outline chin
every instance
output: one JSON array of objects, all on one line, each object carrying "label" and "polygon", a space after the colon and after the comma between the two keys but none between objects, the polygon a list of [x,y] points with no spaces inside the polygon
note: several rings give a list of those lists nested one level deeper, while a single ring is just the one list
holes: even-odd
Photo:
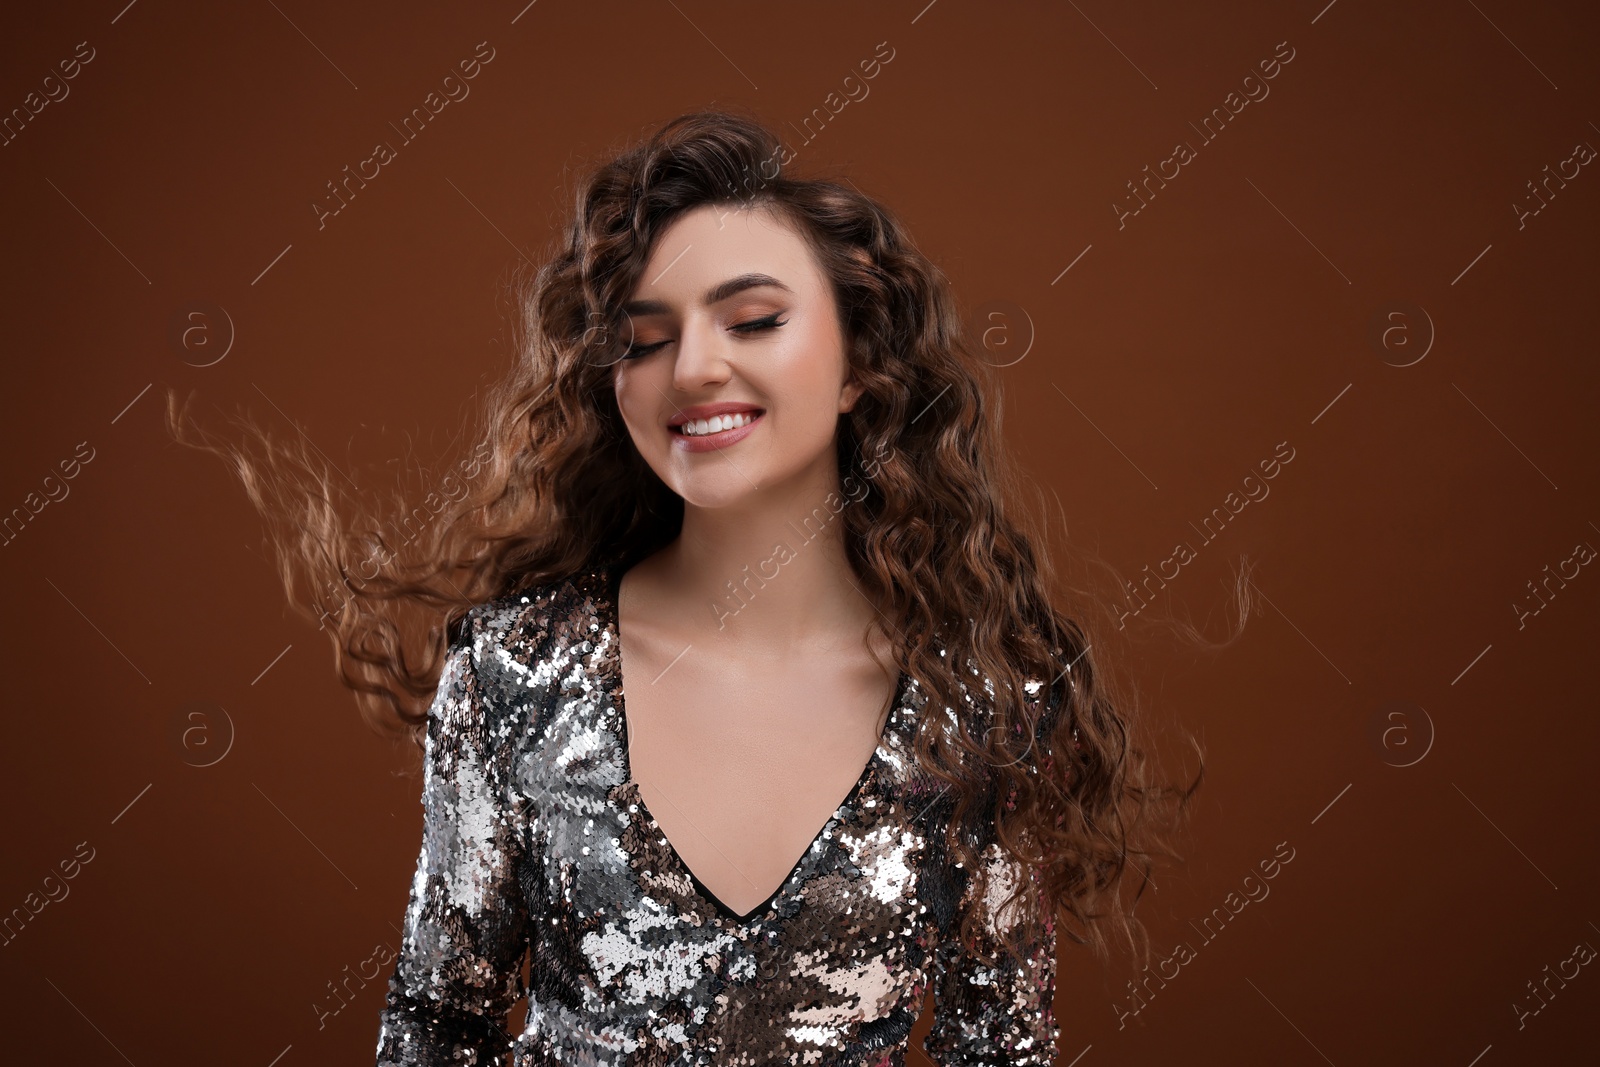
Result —
[{"label": "chin", "polygon": [[762,486],[762,480],[752,472],[740,473],[729,469],[725,478],[721,473],[713,477],[697,477],[667,482],[668,486],[683,500],[686,506],[709,510],[738,507],[749,502],[758,495]]}]

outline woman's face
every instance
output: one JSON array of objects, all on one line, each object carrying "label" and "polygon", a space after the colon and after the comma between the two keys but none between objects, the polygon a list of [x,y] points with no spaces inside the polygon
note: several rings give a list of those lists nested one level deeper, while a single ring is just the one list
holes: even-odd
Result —
[{"label": "woman's face", "polygon": [[613,369],[616,401],[634,442],[646,462],[687,504],[710,508],[740,504],[786,484],[836,485],[836,433],[839,414],[851,410],[862,390],[850,382],[843,332],[830,284],[804,241],[785,223],[763,209],[705,205],[683,215],[660,236],[625,310],[620,332],[628,350]]}]

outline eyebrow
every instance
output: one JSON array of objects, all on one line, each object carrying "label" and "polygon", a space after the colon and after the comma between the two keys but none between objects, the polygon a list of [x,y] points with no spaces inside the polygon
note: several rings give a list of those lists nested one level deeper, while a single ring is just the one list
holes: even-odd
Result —
[{"label": "eyebrow", "polygon": [[[748,289],[759,287],[773,287],[792,294],[793,290],[777,279],[764,273],[750,272],[733,277],[714,286],[703,295],[702,302],[707,305],[718,303]],[[669,313],[670,309],[666,303],[651,298],[627,301],[622,308],[623,314],[631,316],[640,316]]]}]

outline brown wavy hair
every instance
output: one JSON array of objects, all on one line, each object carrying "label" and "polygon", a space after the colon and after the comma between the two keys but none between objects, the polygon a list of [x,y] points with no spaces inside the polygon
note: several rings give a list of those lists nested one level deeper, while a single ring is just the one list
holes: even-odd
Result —
[{"label": "brown wavy hair", "polygon": [[[346,494],[326,460],[298,437],[280,443],[242,419],[262,454],[183,432],[188,404],[169,394],[168,424],[179,440],[225,457],[272,528],[278,569],[291,606],[329,631],[340,676],[375,729],[407,732],[420,747],[450,634],[470,606],[605,565],[626,568],[675,540],[684,504],[638,453],[616,407],[611,370],[625,340],[620,306],[632,295],[657,237],[682,214],[701,205],[765,208],[803,235],[832,284],[853,371],[865,392],[837,426],[840,483],[865,490],[840,516],[848,558],[864,594],[884,607],[898,663],[937,707],[968,709],[962,716],[923,716],[915,747],[920,766],[944,784],[947,856],[988,886],[982,850],[994,842],[1028,865],[1033,886],[1018,885],[1005,905],[1021,904],[1005,948],[1066,912],[1084,932],[1065,931],[1104,958],[1112,930],[1145,961],[1149,942],[1133,912],[1157,857],[1177,858],[1167,845],[1204,775],[1204,761],[1186,786],[1154,782],[1146,752],[1135,744],[1136,715],[1091,649],[1089,625],[1106,612],[1095,598],[1077,620],[1053,605],[1042,514],[1022,507],[1022,476],[1000,444],[996,373],[969,335],[945,278],[888,210],[845,180],[795,177],[779,140],[755,118],[712,110],[679,116],[580,179],[570,222],[539,266],[515,275],[517,358],[482,406],[475,450],[418,504],[399,494],[403,518],[375,525],[364,506],[348,521],[335,503]],[[419,650],[408,650],[406,613],[421,614]],[[1121,892],[1130,863],[1143,875],[1130,903]],[[964,925],[961,940],[989,959],[976,930]]]}]

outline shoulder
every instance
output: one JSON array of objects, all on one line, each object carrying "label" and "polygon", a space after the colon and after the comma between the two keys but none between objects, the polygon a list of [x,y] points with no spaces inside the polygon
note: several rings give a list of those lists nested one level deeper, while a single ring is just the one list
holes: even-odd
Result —
[{"label": "shoulder", "polygon": [[598,599],[606,593],[606,571],[593,569],[562,578],[532,583],[471,607],[454,627],[449,647],[469,666],[476,677],[479,696],[490,717],[526,716],[537,723],[540,711],[591,649],[602,622]]},{"label": "shoulder", "polygon": [[558,642],[580,639],[588,635],[597,618],[596,598],[604,591],[604,572],[592,570],[557,579],[531,583],[469,608],[452,629],[451,646],[470,646],[475,666],[486,667],[493,658],[507,656],[526,658],[526,653],[539,650]]}]

